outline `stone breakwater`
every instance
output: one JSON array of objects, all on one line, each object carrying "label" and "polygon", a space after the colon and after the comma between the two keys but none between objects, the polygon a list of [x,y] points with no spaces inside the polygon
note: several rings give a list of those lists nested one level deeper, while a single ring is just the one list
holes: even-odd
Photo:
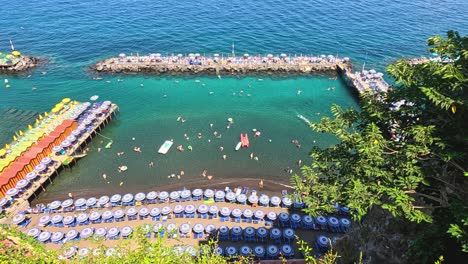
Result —
[{"label": "stone breakwater", "polygon": [[318,57],[289,57],[285,56],[279,57],[238,57],[220,58],[216,56],[211,57],[199,56],[190,56],[186,57],[178,56],[167,57],[153,56],[125,56],[121,54],[119,57],[106,59],[98,62],[90,68],[96,72],[103,73],[137,73],[160,74],[214,74],[218,75],[235,74],[304,74],[331,72],[336,71],[337,64],[349,64],[349,58],[338,59],[331,55]]},{"label": "stone breakwater", "polygon": [[0,72],[3,73],[17,73],[25,71],[35,67],[39,64],[39,59],[31,56],[24,56],[24,55],[19,58],[19,60],[12,64],[0,64]]}]

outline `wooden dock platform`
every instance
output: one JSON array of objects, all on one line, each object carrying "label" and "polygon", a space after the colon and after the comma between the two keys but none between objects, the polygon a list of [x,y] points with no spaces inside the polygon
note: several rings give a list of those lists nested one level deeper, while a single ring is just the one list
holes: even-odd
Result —
[{"label": "wooden dock platform", "polygon": [[349,66],[349,64],[337,64],[337,70],[340,75],[348,85],[356,89],[359,94],[370,93],[375,94],[382,93],[386,93],[392,88],[383,78],[384,74],[374,70],[355,72],[353,73],[352,67]]},{"label": "wooden dock platform", "polygon": [[65,167],[71,166],[77,160],[72,157],[78,150],[81,153],[83,147],[95,137],[97,136],[99,131],[100,131],[111,121],[118,111],[118,107],[116,104],[112,104],[106,114],[97,118],[97,120],[92,129],[84,134],[68,149],[64,155],[55,155],[53,152],[49,157],[54,161],[53,165],[48,168],[48,172],[44,174],[38,175],[39,179],[32,183],[32,184],[20,197],[15,199],[11,205],[3,211],[7,217],[0,220],[0,224],[15,215],[19,212],[28,209],[30,206],[30,201],[37,196],[38,193],[45,190],[45,187],[48,183],[52,183],[53,178],[59,175],[59,171]]}]

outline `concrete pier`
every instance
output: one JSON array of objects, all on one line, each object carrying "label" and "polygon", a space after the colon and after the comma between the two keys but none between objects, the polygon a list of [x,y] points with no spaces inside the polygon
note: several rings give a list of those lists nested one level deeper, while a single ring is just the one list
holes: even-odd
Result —
[{"label": "concrete pier", "polygon": [[349,64],[349,58],[338,58],[332,55],[308,56],[290,56],[286,54],[280,54],[278,57],[271,54],[264,56],[261,55],[253,56],[246,54],[240,57],[226,57],[216,54],[207,56],[203,56],[199,54],[190,54],[187,56],[180,54],[173,56],[162,57],[160,54],[151,54],[147,56],[127,56],[121,53],[120,56],[107,59],[98,62],[90,68],[97,73],[137,73],[160,74],[211,74],[215,75],[238,74],[304,74],[330,72],[336,72],[337,64]]}]

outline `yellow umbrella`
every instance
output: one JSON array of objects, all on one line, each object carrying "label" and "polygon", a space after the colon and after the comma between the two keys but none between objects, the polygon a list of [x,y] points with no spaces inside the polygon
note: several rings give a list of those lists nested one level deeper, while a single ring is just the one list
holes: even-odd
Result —
[{"label": "yellow umbrella", "polygon": [[0,156],[4,156],[6,154],[6,150],[4,149],[0,149]]},{"label": "yellow umbrella", "polygon": [[42,120],[43,119],[42,115],[39,114],[38,118],[39,116],[39,120]]},{"label": "yellow umbrella", "polygon": [[68,104],[71,100],[70,98],[64,98],[64,100],[63,98],[61,102],[64,104]]},{"label": "yellow umbrella", "polygon": [[47,112],[46,112],[44,112],[44,116],[46,116],[47,118],[48,114]]},{"label": "yellow umbrella", "polygon": [[5,144],[5,149],[10,149],[10,145],[9,144]]},{"label": "yellow umbrella", "polygon": [[60,108],[55,107],[50,111],[53,113],[58,113],[60,110]]},{"label": "yellow umbrella", "polygon": [[28,129],[32,129],[32,127],[29,123],[28,128]]},{"label": "yellow umbrella", "polygon": [[37,125],[39,122],[39,120],[37,119],[35,121]]},{"label": "yellow umbrella", "polygon": [[22,136],[23,134],[23,133],[20,129],[19,131],[19,135]]},{"label": "yellow umbrella", "polygon": [[55,105],[55,108],[57,108],[61,109],[64,105],[65,104],[59,103]]},{"label": "yellow umbrella", "polygon": [[19,56],[22,54],[18,51],[14,51],[11,53],[15,56]]},{"label": "yellow umbrella", "polygon": [[14,134],[13,139],[15,142],[17,139],[17,138]]}]

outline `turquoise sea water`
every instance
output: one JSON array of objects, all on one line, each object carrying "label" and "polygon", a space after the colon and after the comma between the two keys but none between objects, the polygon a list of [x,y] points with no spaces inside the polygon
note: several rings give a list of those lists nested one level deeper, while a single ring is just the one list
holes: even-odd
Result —
[{"label": "turquoise sea water", "polygon": [[[252,77],[238,78],[126,76],[105,76],[103,81],[93,80],[87,66],[99,59],[116,55],[121,52],[145,54],[151,52],[159,52],[163,54],[196,52],[202,53],[230,53],[233,42],[237,54],[250,53],[331,54],[350,57],[358,64],[383,70],[386,65],[399,57],[426,55],[425,39],[434,34],[443,34],[446,30],[455,29],[466,35],[468,31],[468,1],[441,1],[323,1],[234,0],[178,1],[133,1],[125,0],[103,1],[59,1],[55,0],[33,1],[10,1],[0,17],[0,51],[8,51],[11,38],[19,51],[48,59],[48,64],[28,73],[15,76],[0,76],[10,80],[11,89],[0,88],[0,144],[8,143],[15,130],[23,129],[36,118],[33,114],[46,111],[64,96],[83,101],[95,94],[118,103],[121,111],[117,119],[104,129],[103,135],[114,140],[113,148],[97,153],[99,139],[92,142],[90,154],[76,165],[71,172],[65,171],[45,193],[41,194],[42,200],[62,196],[72,190],[76,192],[96,192],[105,189],[122,192],[175,183],[177,179],[167,179],[167,175],[183,169],[187,180],[197,181],[201,170],[206,169],[217,178],[239,177],[266,178],[287,181],[288,176],[283,170],[301,159],[306,162],[307,153],[313,145],[325,146],[331,143],[330,138],[312,133],[305,123],[295,116],[300,113],[314,121],[329,113],[329,107],[333,102],[346,107],[357,107],[357,101],[339,81],[329,80],[330,76],[280,78]],[[252,148],[234,153],[233,149],[241,132],[251,132],[252,127],[261,130],[263,135],[257,139],[251,138]],[[175,146],[165,157],[156,152],[165,139],[174,139]],[[176,152],[175,145],[193,145],[194,152]],[[130,169],[121,175],[117,171],[118,165],[127,165]],[[296,137],[303,145],[299,150],[289,141]],[[226,131],[226,121],[231,116],[235,124]],[[143,153],[133,153],[132,146],[141,146]],[[259,161],[249,160],[250,151],[259,157]],[[213,138],[213,131],[222,133],[222,139]],[[175,122],[179,115],[187,119],[185,123]],[[155,168],[147,168],[150,161],[156,162]],[[100,176],[107,173],[109,184]],[[200,141],[195,135],[200,132],[204,135]],[[126,152],[122,157],[115,154],[120,151]],[[184,133],[188,134],[190,141],[184,140]],[[223,154],[227,155],[227,161],[220,159]],[[327,87],[337,87],[329,92]]]}]

